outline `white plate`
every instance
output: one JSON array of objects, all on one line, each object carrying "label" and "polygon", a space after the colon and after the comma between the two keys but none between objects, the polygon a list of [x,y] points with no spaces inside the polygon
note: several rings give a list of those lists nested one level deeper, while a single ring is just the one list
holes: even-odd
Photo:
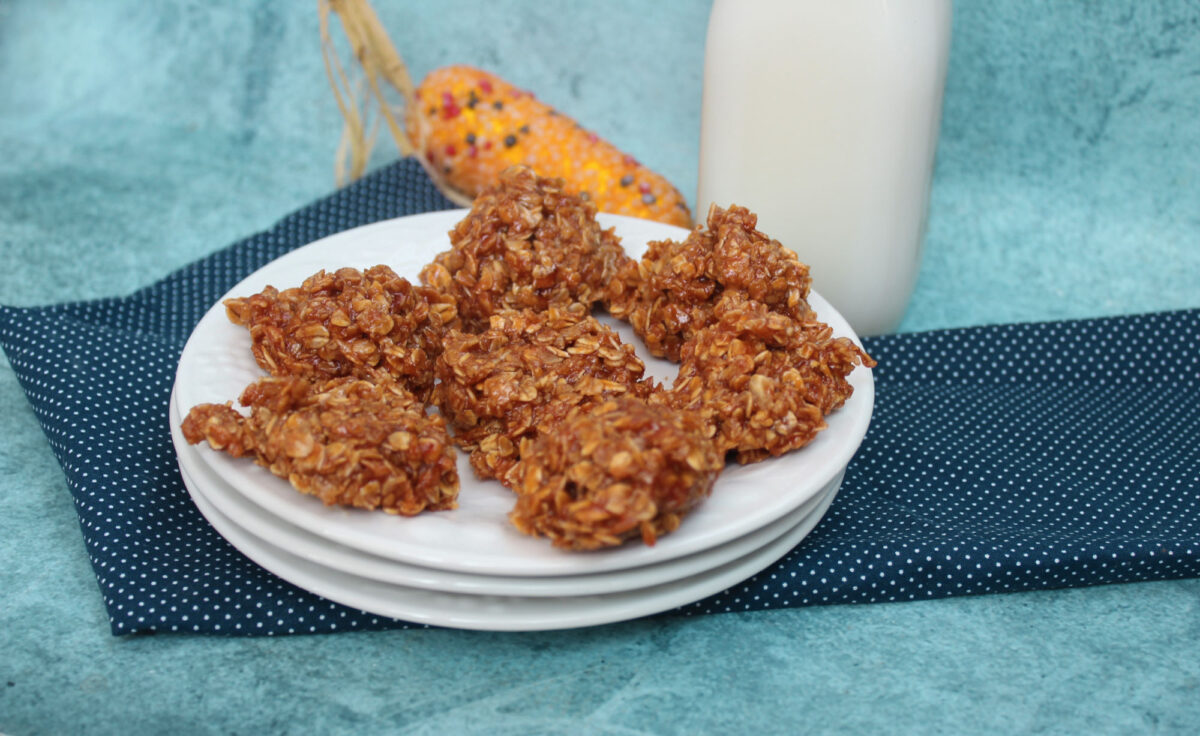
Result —
[{"label": "white plate", "polygon": [[712,595],[753,576],[786,555],[810,532],[826,511],[836,493],[826,495],[818,508],[798,525],[760,549],[711,570],[661,585],[602,595],[550,597],[493,596],[430,591],[376,581],[327,568],[276,547],[240,527],[212,505],[184,471],[183,479],[200,511],[226,540],[257,564],[290,583],[329,600],[380,616],[451,628],[497,631],[531,631],[576,628],[629,620],[676,608]]},{"label": "white plate", "polygon": [[[388,559],[445,570],[504,576],[567,576],[627,569],[686,556],[744,536],[796,510],[842,473],[866,432],[873,406],[874,392],[871,371],[860,366],[849,376],[855,391],[844,407],[827,418],[828,428],[804,449],[764,462],[725,469],[710,498],[689,516],[679,530],[662,538],[652,547],[636,544],[590,553],[567,552],[517,532],[505,518],[513,503],[512,493],[495,481],[477,481],[466,462],[459,462],[461,485],[458,509],[406,518],[324,505],[317,499],[297,493],[288,483],[251,462],[205,449],[201,459],[232,487],[276,517],[323,538]],[[231,290],[226,297],[251,295],[272,284],[280,288],[297,285],[317,270],[349,266],[364,268],[383,263],[414,282],[421,267],[450,245],[447,233],[465,214],[458,210],[395,219],[340,233],[295,250],[260,269]],[[262,373],[252,358],[248,331],[229,322],[219,301],[197,325],[182,354],[174,388],[183,411],[198,403],[232,401]],[[601,214],[601,224],[614,227],[629,255],[639,258],[650,240],[686,237],[686,230],[633,218]],[[647,372],[662,380],[673,380],[676,366],[647,356],[626,324],[611,322],[646,361]],[[858,339],[844,319],[815,292],[809,303],[836,334]]]},{"label": "white plate", "polygon": [[[180,468],[189,478],[192,492],[202,496],[225,517],[235,519],[244,531],[282,550],[319,565],[373,580],[416,588],[468,594],[552,597],[604,594],[658,585],[712,569],[760,548],[797,526],[840,487],[841,475],[823,491],[786,516],[746,536],[707,550],[666,562],[611,572],[561,577],[518,577],[479,575],[422,567],[378,557],[316,536],[272,516],[234,491],[199,459],[200,450],[181,444],[178,453]],[[172,401],[171,412],[172,432],[177,434],[180,417],[177,406]]]}]

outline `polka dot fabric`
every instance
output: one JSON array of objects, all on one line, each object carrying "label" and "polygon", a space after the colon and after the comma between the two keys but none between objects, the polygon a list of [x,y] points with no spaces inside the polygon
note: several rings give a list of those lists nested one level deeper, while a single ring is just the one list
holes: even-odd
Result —
[{"label": "polka dot fabric", "polygon": [[[1200,371],[1200,310],[1084,321],[975,328],[883,337],[866,341],[878,361],[876,418],[829,513],[812,534],[783,560],[741,585],[676,611],[685,615],[834,603],[902,600],[1195,576],[1200,572]],[[0,341],[66,476],[114,634],[175,631],[235,635],[269,635],[403,627],[410,625],[337,605],[290,585],[250,562],[219,536],[193,506],[180,478],[167,425],[167,404],[178,356],[193,327],[210,305],[238,281],[277,256],[329,234],[383,219],[450,207],[412,161],[401,161],[283,220],[274,228],[224,249],[128,297],[29,309],[0,308]]]},{"label": "polka dot fabric", "polygon": [[868,603],[1200,576],[1200,332],[1200,309],[1170,313],[1054,323],[1005,325],[890,336],[864,341],[879,365],[875,370],[877,398],[872,424],[828,515],[807,539],[776,565],[733,589],[682,609],[687,614],[751,610],[831,603]]},{"label": "polka dot fabric", "polygon": [[212,529],[193,505],[180,478],[167,423],[168,403],[177,361],[188,335],[207,309],[241,279],[282,254],[327,235],[380,220],[456,206],[438,194],[416,162],[402,160],[280,221],[275,227],[215,253],[128,297],[27,309],[0,307],[0,341],[66,476],[114,634],[160,631],[248,634],[310,633],[406,626],[331,603],[288,584],[247,560]]}]

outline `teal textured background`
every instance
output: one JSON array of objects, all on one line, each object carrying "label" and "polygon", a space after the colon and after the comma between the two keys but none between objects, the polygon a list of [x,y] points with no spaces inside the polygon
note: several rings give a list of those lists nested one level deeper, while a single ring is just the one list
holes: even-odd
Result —
[{"label": "teal textured background", "polygon": [[[112,638],[63,478],[6,362],[0,368],[0,410],[7,428],[0,465],[0,733],[442,732],[535,733],[858,732],[1186,733],[1200,731],[1200,580],[951,600],[640,621],[579,631],[510,635],[435,630],[253,640],[165,636]],[[27,305],[125,294],[272,222],[331,190],[340,121],[321,63],[315,2],[45,2],[0,0],[0,303]],[[926,248],[920,278],[902,331],[1200,307],[1200,1],[959,0]],[[532,90],[694,194],[706,2],[376,2],[375,7],[416,77],[449,62],[476,63]],[[374,166],[395,156],[390,141],[380,139]]]}]

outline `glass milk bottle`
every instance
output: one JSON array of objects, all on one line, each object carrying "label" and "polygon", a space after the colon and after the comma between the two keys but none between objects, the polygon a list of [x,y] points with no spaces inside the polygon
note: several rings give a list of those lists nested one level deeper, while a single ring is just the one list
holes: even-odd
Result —
[{"label": "glass milk bottle", "polygon": [[914,288],[919,264],[940,118],[951,25],[951,0],[714,0],[709,22],[704,73],[697,215],[703,219],[711,204],[744,206],[759,215],[758,229],[795,251],[810,266],[814,290],[830,301],[860,335],[877,335],[896,330]]}]

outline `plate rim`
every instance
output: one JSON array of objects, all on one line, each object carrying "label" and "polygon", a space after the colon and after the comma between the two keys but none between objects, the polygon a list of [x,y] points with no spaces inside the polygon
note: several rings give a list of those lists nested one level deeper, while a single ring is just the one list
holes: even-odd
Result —
[{"label": "plate rim", "polygon": [[[788,532],[764,546],[715,569],[657,586],[609,594],[561,597],[486,596],[417,589],[383,583],[332,570],[292,554],[250,534],[215,509],[205,497],[192,495],[193,503],[218,533],[247,558],[277,577],[322,598],[367,613],[410,623],[476,631],[523,632],[575,629],[634,620],[684,606],[731,588],[770,567],[796,548],[822,520],[838,493],[836,488],[815,511]],[[477,603],[476,612],[437,613],[434,606],[420,606],[421,598],[431,603],[456,601]],[[506,606],[516,602],[545,609],[540,615],[533,613],[497,615]],[[338,588],[352,582],[376,593],[385,593],[398,597],[382,604],[368,593],[357,593]],[[329,578],[315,578],[317,573],[328,573]]]}]

